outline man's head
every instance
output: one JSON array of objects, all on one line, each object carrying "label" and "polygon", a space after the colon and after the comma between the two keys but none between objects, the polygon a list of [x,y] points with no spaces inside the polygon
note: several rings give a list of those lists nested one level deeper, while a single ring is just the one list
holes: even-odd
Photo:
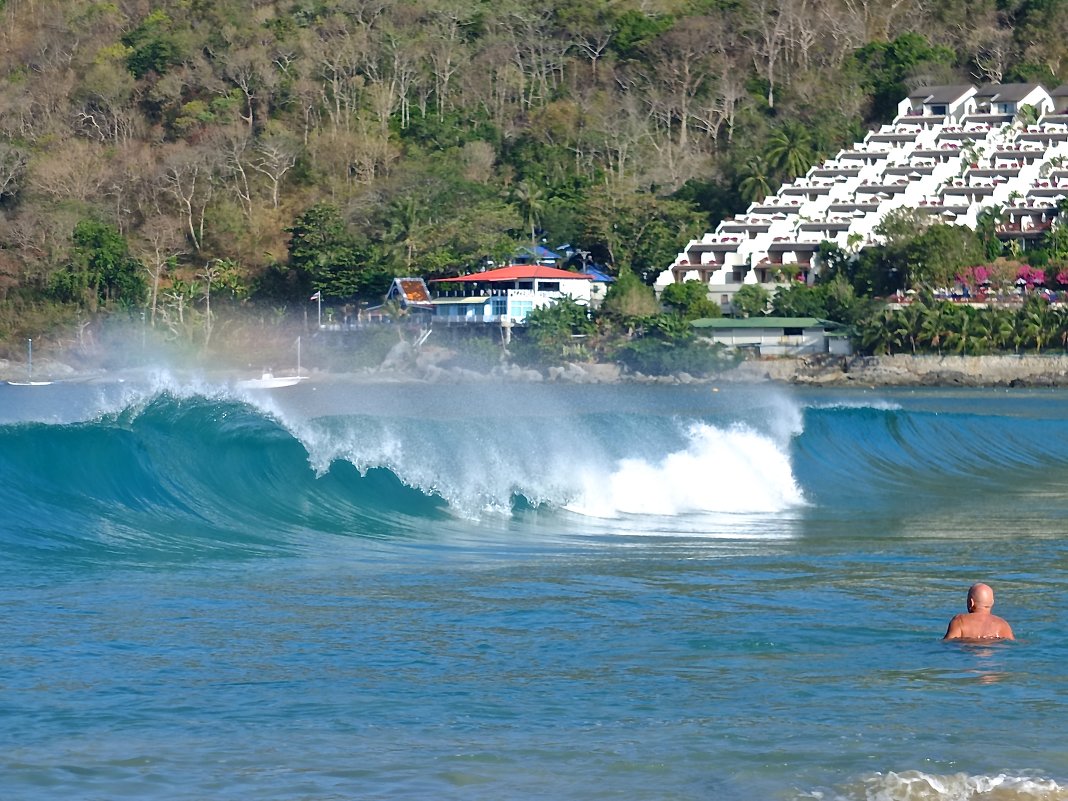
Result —
[{"label": "man's head", "polygon": [[988,585],[981,583],[976,583],[968,590],[967,604],[969,612],[989,612],[993,605],[994,601],[994,594],[992,589]]}]

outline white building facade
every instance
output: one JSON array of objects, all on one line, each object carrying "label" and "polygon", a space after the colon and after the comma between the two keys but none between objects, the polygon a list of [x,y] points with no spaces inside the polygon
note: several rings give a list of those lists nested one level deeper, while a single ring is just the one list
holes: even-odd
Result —
[{"label": "white building facade", "polygon": [[984,86],[947,86],[922,88],[901,101],[895,121],[868,133],[863,141],[810,169],[806,175],[783,185],[775,195],[751,204],[745,213],[721,222],[715,231],[689,242],[656,281],[658,291],[668,284],[694,279],[707,283],[710,298],[729,311],[732,295],[745,284],[761,284],[770,289],[792,279],[811,283],[818,271],[818,249],[825,240],[850,251],[881,243],[875,229],[890,210],[905,207],[926,211],[947,223],[974,227],[983,208],[1003,206],[1009,220],[999,234],[1037,237],[1053,223],[1059,200],[1068,196],[1068,86],[1050,92],[1035,84],[995,84]]}]

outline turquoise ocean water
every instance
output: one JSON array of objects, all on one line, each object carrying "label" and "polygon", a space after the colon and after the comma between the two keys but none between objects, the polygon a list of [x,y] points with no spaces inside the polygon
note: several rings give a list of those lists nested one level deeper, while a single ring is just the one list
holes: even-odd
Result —
[{"label": "turquoise ocean water", "polygon": [[[255,396],[162,376],[152,383],[0,388],[0,799],[351,799],[836,801],[1068,799],[1068,578],[1068,394],[1052,391],[806,391],[769,387],[305,385]],[[990,582],[1020,641],[982,647],[945,644],[939,639],[975,580]]]}]

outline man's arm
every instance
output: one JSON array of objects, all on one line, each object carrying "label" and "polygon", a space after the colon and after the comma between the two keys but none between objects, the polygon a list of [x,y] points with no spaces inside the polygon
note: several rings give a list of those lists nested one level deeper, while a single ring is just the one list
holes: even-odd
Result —
[{"label": "man's arm", "polygon": [[1009,640],[1015,640],[1015,637],[1011,627],[1006,621],[1002,620],[1003,628],[1002,638]]},{"label": "man's arm", "polygon": [[952,619],[942,640],[959,639],[963,637],[963,632],[961,620],[961,615],[956,615]]}]

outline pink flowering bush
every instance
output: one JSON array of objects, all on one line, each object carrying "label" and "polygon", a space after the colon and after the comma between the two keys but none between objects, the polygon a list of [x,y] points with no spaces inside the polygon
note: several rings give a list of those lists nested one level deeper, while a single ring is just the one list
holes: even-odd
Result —
[{"label": "pink flowering bush", "polygon": [[1016,280],[1018,284],[1022,282],[1028,289],[1032,289],[1036,285],[1044,285],[1046,281],[1044,270],[1038,269],[1025,264],[1017,270]]},{"label": "pink flowering bush", "polygon": [[979,265],[963,269],[961,273],[956,276],[956,281],[962,286],[971,289],[976,289],[990,285],[993,274],[989,268],[983,265]]}]

